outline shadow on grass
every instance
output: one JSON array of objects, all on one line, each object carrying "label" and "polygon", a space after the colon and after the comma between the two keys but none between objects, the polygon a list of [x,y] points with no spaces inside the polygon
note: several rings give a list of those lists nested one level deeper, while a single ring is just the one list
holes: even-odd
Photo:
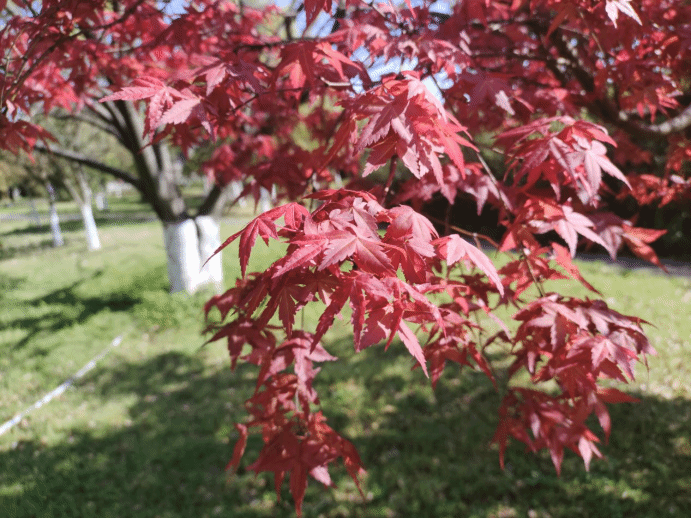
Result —
[{"label": "shadow on grass", "polygon": [[21,286],[21,284],[27,279],[8,275],[4,273],[0,272],[0,290],[2,293],[13,290]]},{"label": "shadow on grass", "polygon": [[[147,222],[157,221],[157,217],[152,213],[118,213],[109,214],[104,212],[100,217],[95,215],[94,220],[98,228],[113,226],[120,226],[126,224],[149,223]],[[4,232],[0,236],[19,236],[39,234],[49,234],[51,231],[50,226],[47,222],[39,224],[30,223],[22,227],[18,227],[10,231]],[[77,217],[73,216],[71,218],[61,221],[60,226],[61,231],[66,232],[75,232],[84,230],[83,221]]]},{"label": "shadow on grass", "polygon": [[[35,255],[35,254],[55,249],[52,239],[44,239],[38,242],[30,243],[17,246],[8,246],[0,243],[0,261],[5,260]],[[68,239],[64,239],[65,245],[66,245],[72,242]]]},{"label": "shadow on grass", "polygon": [[[85,240],[74,235],[63,236],[64,246],[56,248],[53,244],[49,223],[36,224],[27,222],[26,224],[17,226],[11,230],[0,233],[0,261],[30,256],[51,250],[60,250],[75,244],[81,244],[86,248]],[[156,217],[150,213],[139,213],[131,215],[124,214],[96,217],[95,222],[98,229],[124,225],[145,223],[156,221]],[[81,219],[75,217],[71,220],[61,221],[60,228],[63,233],[78,232],[84,232],[84,226]],[[16,245],[8,245],[3,243],[3,237],[18,237],[22,238],[33,237],[35,241]]]},{"label": "shadow on grass", "polygon": [[[105,290],[96,296],[88,296],[80,293],[80,288],[83,284],[92,282],[106,275],[103,270],[96,270],[91,275],[64,287],[23,302],[28,311],[21,317],[6,321],[2,324],[12,329],[20,329],[26,332],[23,338],[12,347],[15,351],[31,344],[36,335],[56,333],[68,328],[83,324],[93,317],[103,312],[128,312],[136,305],[142,304],[139,314],[145,315],[168,301],[167,290],[163,273],[165,265],[140,274],[131,276],[127,283],[110,292]],[[10,301],[0,294],[0,304],[6,304]],[[151,293],[157,296],[151,301],[145,300]],[[165,305],[158,313],[166,311]],[[38,349],[37,354],[43,353]]]},{"label": "shadow on grass", "polygon": [[[376,347],[326,366],[320,375],[324,409],[332,424],[355,443],[369,472],[364,483],[367,500],[363,502],[341,468],[332,471],[339,488],[325,491],[315,480],[310,483],[304,507],[304,515],[359,516],[690,516],[690,403],[688,399],[666,400],[643,396],[641,404],[612,406],[613,437],[604,450],[609,459],[593,461],[591,473],[586,473],[576,454],[567,454],[562,477],[556,477],[548,457],[528,455],[517,444],[508,448],[506,471],[499,469],[496,448],[490,447],[499,397],[483,377],[471,371],[458,378],[450,368],[433,394],[420,372],[409,373],[411,363],[402,346],[394,344],[386,354]],[[72,431],[67,442],[51,447],[32,440],[0,454],[0,509],[8,516],[255,516],[292,515],[292,503],[285,487],[281,504],[276,504],[271,477],[247,472],[247,466],[255,460],[262,441],[252,436],[237,475],[226,475],[223,470],[237,436],[230,424],[245,417],[242,403],[254,386],[249,367],[231,373],[225,369],[210,375],[199,357],[168,352],[141,364],[125,364],[115,371],[100,371],[86,378],[75,390],[104,403],[134,395],[127,423],[99,430],[98,424]],[[327,348],[338,355],[349,350],[347,340]]]}]

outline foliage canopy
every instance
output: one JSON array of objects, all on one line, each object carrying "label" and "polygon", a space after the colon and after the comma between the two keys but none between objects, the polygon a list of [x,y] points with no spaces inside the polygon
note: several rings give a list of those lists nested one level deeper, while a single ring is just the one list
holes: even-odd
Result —
[{"label": "foliage canopy", "polygon": [[[240,435],[229,467],[238,467],[251,429],[259,429],[265,446],[250,469],[275,472],[277,492],[287,474],[298,514],[309,476],[330,487],[329,464],[340,457],[356,483],[363,468],[355,447],[328,425],[313,384],[321,362],[336,360],[319,341],[348,303],[356,351],[399,339],[434,386],[447,365],[477,369],[496,381],[484,351],[492,344],[513,358],[494,440],[500,447],[500,463],[510,437],[525,443],[533,451],[547,448],[559,473],[565,447],[582,456],[587,470],[593,457],[602,456],[587,419],[594,414],[607,440],[611,427],[607,404],[634,400],[603,381],[633,379],[632,364],[653,352],[642,330],[643,320],[612,311],[571,261],[580,241],[599,245],[614,257],[623,246],[652,263],[661,265],[650,245],[662,232],[644,229],[607,211],[604,194],[630,194],[642,203],[688,201],[691,185],[684,166],[689,160],[690,7],[675,1],[585,0],[470,0],[458,3],[303,0],[283,9],[207,0],[188,1],[183,14],[168,14],[160,2],[145,0],[96,1],[50,0],[1,5],[8,14],[1,30],[2,68],[0,140],[9,151],[28,150],[51,135],[25,117],[33,108],[100,111],[134,101],[147,112],[142,134],[155,143],[167,138],[187,153],[212,138],[219,144],[203,168],[221,186],[240,179],[252,196],[274,186],[286,203],[259,216],[220,247],[239,238],[241,274],[234,287],[207,302],[206,311],[218,308],[223,321],[209,324],[211,341],[226,339],[233,368],[239,360],[259,367],[255,393],[246,403],[250,421],[236,426]],[[432,223],[421,211],[426,201],[442,196],[453,204],[462,193],[475,199],[479,214],[486,205],[496,208],[506,231],[499,244],[476,234],[470,242],[448,221]],[[257,238],[283,240],[287,253],[264,272],[246,272]],[[542,289],[543,280],[572,278],[593,291],[595,299],[568,298]],[[300,329],[296,317],[307,304],[325,308],[315,330]],[[512,258],[498,271],[479,246],[483,239]],[[501,305],[516,309],[513,330],[494,315]],[[310,146],[296,138],[297,127],[308,131]],[[492,171],[488,156],[505,163],[502,171]],[[665,152],[654,157],[649,144]],[[483,323],[495,319],[497,330]]]}]

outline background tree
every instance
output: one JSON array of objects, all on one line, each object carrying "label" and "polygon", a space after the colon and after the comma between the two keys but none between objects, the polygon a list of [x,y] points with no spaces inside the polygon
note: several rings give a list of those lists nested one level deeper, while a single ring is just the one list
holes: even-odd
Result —
[{"label": "background tree", "polygon": [[[610,0],[464,1],[444,11],[441,4],[311,0],[282,9],[220,2],[190,2],[184,15],[166,18],[154,3],[140,0],[90,6],[89,13],[76,2],[45,2],[28,27],[11,19],[2,37],[6,50],[26,32],[28,44],[16,60],[6,59],[12,80],[3,99],[5,145],[30,148],[43,131],[12,114],[36,102],[72,107],[65,96],[43,97],[23,77],[39,77],[44,68],[62,70],[43,91],[68,90],[104,122],[119,124],[137,139],[138,158],[166,171],[165,138],[186,152],[210,138],[221,142],[205,166],[216,178],[218,196],[232,179],[244,179],[246,194],[276,185],[278,196],[293,201],[264,213],[223,244],[239,238],[242,277],[229,291],[208,301],[206,312],[218,309],[222,321],[210,323],[211,340],[227,339],[233,368],[240,359],[259,366],[256,392],[246,403],[250,421],[236,426],[240,436],[230,466],[239,466],[251,428],[260,429],[264,445],[251,470],[275,472],[278,491],[287,472],[298,513],[309,475],[330,486],[328,465],[340,457],[357,484],[361,464],[354,446],[327,425],[314,385],[318,362],[335,360],[319,342],[348,302],[356,351],[398,338],[435,386],[445,365],[472,366],[486,373],[504,394],[496,435],[501,463],[510,437],[525,443],[533,451],[547,448],[559,472],[566,447],[582,456],[587,470],[600,440],[586,420],[594,414],[607,439],[611,428],[607,404],[633,400],[602,380],[631,380],[633,362],[653,352],[643,332],[641,318],[620,315],[598,299],[579,299],[546,292],[544,280],[574,278],[599,295],[571,262],[580,240],[601,246],[613,256],[626,244],[636,255],[661,265],[649,244],[663,232],[640,228],[609,211],[604,198],[613,191],[641,196],[634,187],[651,180],[628,173],[632,164],[652,162],[651,141],[667,166],[653,180],[662,198],[689,199],[689,6],[673,2]],[[453,204],[461,192],[473,198],[478,211],[493,206],[505,231],[499,243],[475,234],[473,244],[452,231],[466,233],[446,220],[437,228],[418,210],[438,192]],[[247,273],[250,253],[258,237],[285,242],[286,255],[264,272]],[[81,57],[103,42],[124,45],[99,63],[102,81],[85,90]],[[496,377],[484,354],[489,346],[510,357],[508,379]],[[160,218],[180,207],[164,176],[159,178]],[[499,272],[477,246],[483,239],[511,256]],[[308,304],[323,312],[315,330],[300,330],[296,316]],[[499,306],[514,309],[515,326],[509,327],[494,315]],[[147,100],[144,127],[138,125],[132,103]],[[351,181],[346,189],[329,189],[338,176]],[[112,93],[96,103],[83,92]],[[383,182],[368,186],[368,176],[377,172]],[[152,189],[140,172],[141,191]]]},{"label": "background tree", "polygon": [[[43,164],[47,163],[52,168],[54,181],[65,188],[78,207],[84,226],[88,250],[97,250],[101,247],[93,212],[93,187],[99,184],[95,174],[89,175],[84,165],[46,152],[41,157]],[[86,152],[93,156],[101,157],[101,163],[109,163],[106,159],[113,144],[113,139],[109,136],[84,124],[73,118],[52,118],[42,125],[50,130],[59,143],[60,151],[76,153]]]},{"label": "background tree", "polygon": [[[167,77],[193,54],[205,50],[182,44],[186,42],[168,41],[170,17],[165,13],[166,2],[97,2],[79,7],[79,2],[15,2],[4,6],[5,24],[2,31],[3,69],[2,104],[7,119],[3,134],[7,138],[5,146],[14,151],[20,148],[50,151],[53,155],[84,165],[133,185],[151,206],[163,224],[171,291],[194,291],[201,284],[213,282],[220,288],[222,281],[221,261],[215,259],[202,269],[202,263],[219,244],[218,216],[227,197],[219,186],[212,189],[195,212],[188,208],[178,186],[178,171],[166,140],[147,144],[143,114],[130,104],[119,101],[98,103],[99,99],[145,73]],[[46,114],[70,112],[71,117],[111,135],[131,156],[134,174],[126,168],[112,167],[97,157],[51,144],[48,134],[26,119],[30,105],[40,105]],[[48,141],[35,143],[38,137],[49,139]]]},{"label": "background tree", "polygon": [[60,221],[56,203],[57,199],[57,195],[54,184],[55,177],[51,175],[50,166],[47,160],[40,161],[30,160],[26,157],[18,156],[4,153],[2,157],[0,167],[2,170],[5,183],[14,182],[30,183],[41,187],[45,192],[48,198],[49,209],[48,210],[48,219],[51,230],[51,234],[54,247],[62,247],[64,243],[60,226]]}]

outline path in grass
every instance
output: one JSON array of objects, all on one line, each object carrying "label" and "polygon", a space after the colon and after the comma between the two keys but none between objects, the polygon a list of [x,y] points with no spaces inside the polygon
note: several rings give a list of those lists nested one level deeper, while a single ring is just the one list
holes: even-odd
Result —
[{"label": "path in grass", "polygon": [[[252,439],[238,475],[223,473],[236,437],[232,422],[245,419],[242,403],[252,391],[253,371],[244,367],[231,374],[222,343],[200,349],[203,296],[168,295],[160,224],[154,222],[102,227],[103,250],[86,254],[79,229],[66,231],[67,246],[61,250],[42,249],[0,260],[0,421],[6,420],[67,379],[120,333],[124,342],[59,398],[35,412],[0,439],[0,512],[7,516],[278,516],[293,514],[288,490],[277,505],[271,477],[248,472],[247,466],[256,456],[261,443]],[[576,455],[567,455],[562,478],[556,478],[548,456],[527,455],[519,445],[510,446],[506,471],[498,468],[496,448],[490,447],[499,397],[482,375],[447,371],[434,393],[399,344],[385,352],[378,346],[356,355],[344,326],[325,340],[328,351],[344,356],[341,362],[327,364],[320,375],[325,413],[357,446],[368,469],[364,502],[342,469],[333,472],[339,488],[326,490],[311,482],[304,510],[305,515],[392,516],[685,516],[690,514],[690,279],[629,271],[598,263],[581,265],[587,278],[603,292],[609,305],[624,313],[642,316],[656,325],[649,334],[659,355],[637,369],[638,380],[628,390],[642,399],[641,404],[613,406],[613,436],[603,449],[608,459],[594,461],[588,474]],[[8,222],[0,224],[0,239],[13,247],[23,240],[43,241],[45,235]],[[260,245],[250,260],[256,270],[264,269],[281,251]],[[232,247],[224,255],[225,273],[229,281],[237,271],[237,250]],[[228,236],[239,227],[225,222],[221,231]],[[581,288],[571,283],[569,290],[582,295]]]}]

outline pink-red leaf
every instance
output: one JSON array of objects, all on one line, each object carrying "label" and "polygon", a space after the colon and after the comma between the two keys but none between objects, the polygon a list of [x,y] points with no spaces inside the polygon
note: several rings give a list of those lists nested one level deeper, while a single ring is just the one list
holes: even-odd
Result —
[{"label": "pink-red leaf", "polygon": [[467,258],[486,274],[491,281],[495,284],[500,294],[504,294],[504,287],[495,267],[485,254],[477,248],[464,240],[456,234],[437,239],[434,243],[438,246],[441,256],[449,265],[453,265],[463,258]]}]

